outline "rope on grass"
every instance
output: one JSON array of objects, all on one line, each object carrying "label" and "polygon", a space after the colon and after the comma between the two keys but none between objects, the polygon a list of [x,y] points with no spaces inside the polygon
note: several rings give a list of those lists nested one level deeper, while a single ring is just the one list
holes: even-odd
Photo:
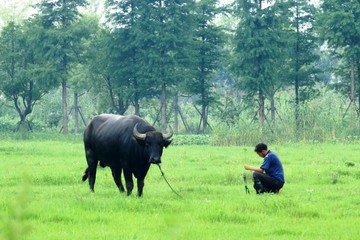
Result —
[{"label": "rope on grass", "polygon": [[161,168],[160,164],[157,164],[160,170],[162,176],[167,184],[170,188],[178,197],[182,198],[182,196],[174,190],[167,180],[164,173]]}]

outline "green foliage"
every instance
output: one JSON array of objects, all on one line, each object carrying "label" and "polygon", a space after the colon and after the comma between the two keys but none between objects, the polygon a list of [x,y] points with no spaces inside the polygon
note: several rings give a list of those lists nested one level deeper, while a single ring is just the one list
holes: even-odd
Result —
[{"label": "green foliage", "polygon": [[7,114],[0,116],[0,132],[7,132],[14,131],[17,121],[13,116]]},{"label": "green foliage", "polygon": [[31,229],[28,223],[29,216],[30,214],[27,208],[29,204],[30,194],[30,187],[29,176],[24,175],[22,180],[22,184],[20,190],[14,198],[12,197],[12,201],[8,203],[8,209],[7,216],[2,223],[0,222],[3,226],[0,236],[2,240],[17,240],[24,239],[29,234]]},{"label": "green foliage", "polygon": [[[0,174],[1,178],[0,213],[1,235],[6,234],[2,229],[11,230],[8,219],[16,219],[16,229],[14,234],[22,232],[21,239],[116,239],[120,236],[125,239],[231,239],[356,239],[360,237],[357,227],[360,223],[359,198],[359,189],[356,184],[360,178],[359,169],[359,144],[291,144],[269,145],[270,149],[278,153],[284,165],[286,181],[283,191],[280,195],[267,194],[258,196],[252,188],[250,179],[248,183],[251,193],[246,195],[242,178],[244,164],[260,165],[262,160],[253,152],[253,146],[216,147],[205,145],[170,146],[164,151],[162,167],[170,183],[183,197],[179,198],[168,188],[156,166],[152,166],[145,181],[144,196],[140,199],[133,195],[129,197],[119,193],[113,181],[110,168],[98,169],[98,175],[94,193],[89,192],[88,183],[81,183],[81,177],[86,165],[81,139],[66,139],[63,135],[55,140],[30,140],[26,141],[0,140]],[[29,188],[21,182],[24,171],[29,176],[26,182],[32,184]],[[12,205],[20,211],[19,218],[13,218]],[[352,167],[347,166],[348,161],[354,163]]]},{"label": "green foliage", "polygon": [[275,74],[274,69],[284,65],[284,56],[286,56],[286,48],[283,46],[287,46],[285,41],[286,37],[283,27],[285,23],[280,10],[277,5],[271,6],[264,6],[261,1],[244,0],[239,2],[239,8],[236,13],[240,20],[238,24],[234,41],[235,47],[235,61],[233,64],[233,70],[240,80],[240,89],[245,90],[253,96],[260,91],[264,94],[274,88],[278,88],[280,78]]},{"label": "green foliage", "polygon": [[[360,66],[359,61],[360,47],[357,39],[360,37],[359,21],[360,11],[360,2],[346,0],[340,3],[333,0],[328,1],[323,1],[321,5],[321,12],[318,16],[317,24],[321,39],[329,46],[332,55],[341,58],[338,62],[337,69],[333,71],[337,73],[336,88],[348,95],[354,105],[357,98],[358,98],[357,104],[360,105],[360,89],[359,85],[360,79]],[[357,111],[358,116],[358,105],[353,111]]]},{"label": "green foliage", "polygon": [[193,53],[191,57],[192,61],[192,66],[190,67],[193,77],[185,78],[184,81],[186,86],[183,92],[199,97],[197,102],[201,107],[201,113],[202,125],[201,132],[206,134],[208,126],[208,110],[211,105],[216,105],[215,76],[222,58],[222,50],[224,46],[225,35],[222,28],[218,26],[214,23],[214,19],[223,12],[218,6],[217,8],[218,0],[201,0],[203,1],[196,2],[194,18],[194,41],[191,47]]},{"label": "green foliage", "polygon": [[54,86],[53,81],[43,78],[44,74],[47,70],[48,65],[36,50],[38,42],[34,42],[32,37],[28,37],[29,35],[38,34],[36,26],[33,28],[29,23],[24,25],[18,25],[13,22],[9,22],[3,29],[1,33],[0,42],[0,89],[9,101],[11,101],[19,116],[19,120],[21,124],[25,123],[28,115],[32,112],[35,105],[42,98],[44,94],[48,93]]},{"label": "green foliage", "polygon": [[321,7],[322,11],[318,18],[318,29],[321,34],[322,39],[328,43],[333,49],[337,49],[344,50],[345,54],[348,59],[358,59],[358,55],[360,50],[357,40],[360,34],[359,24],[360,10],[360,3],[358,2],[347,0],[340,2],[333,0],[322,1]]},{"label": "green foliage", "polygon": [[209,145],[211,141],[211,137],[212,136],[203,134],[199,135],[187,135],[177,134],[173,137],[173,141],[172,144],[175,145]]},{"label": "green foliage", "polygon": [[289,63],[289,76],[292,80],[295,92],[295,118],[297,128],[300,124],[302,116],[300,113],[301,104],[309,100],[316,98],[318,93],[315,87],[318,80],[317,75],[320,71],[315,64],[319,59],[316,49],[318,48],[318,40],[314,28],[316,12],[316,8],[307,1],[305,0],[298,0],[291,3],[290,1],[290,10],[291,14],[289,15],[291,27],[292,29],[289,31],[287,43],[290,48],[289,58],[287,60]]},{"label": "green foliage", "polygon": [[111,40],[110,44],[106,45],[105,50],[111,53],[104,58],[110,57],[111,61],[109,67],[111,74],[106,75],[106,80],[113,106],[120,105],[121,107],[115,108],[119,113],[123,114],[129,106],[131,100],[136,112],[134,113],[139,114],[140,110],[139,101],[143,98],[151,98],[163,94],[162,102],[161,106],[165,106],[166,94],[171,93],[170,90],[177,85],[180,80],[184,77],[184,66],[188,58],[188,42],[192,36],[188,30],[189,25],[191,1],[187,0],[175,1],[151,1],[151,5],[146,1],[136,1],[132,0],[122,1],[114,1],[108,0],[106,4],[108,12],[107,18],[108,22],[111,27],[109,36]]},{"label": "green foliage", "polygon": [[[51,1],[40,1],[37,14],[23,21],[8,22],[1,26],[0,69],[0,131],[9,132],[16,128],[13,112],[7,111],[6,106],[11,106],[32,126],[33,131],[58,132],[61,128],[61,117],[73,118],[72,109],[65,110],[65,103],[73,104],[65,94],[78,93],[85,121],[100,113],[140,114],[161,129],[164,122],[159,120],[160,116],[170,124],[174,123],[173,111],[177,106],[171,97],[190,94],[186,103],[180,101],[182,116],[186,121],[179,128],[180,133],[198,133],[208,123],[212,130],[205,131],[205,136],[181,136],[180,143],[192,142],[220,145],[253,144],[260,140],[281,143],[285,141],[300,142],[356,141],[360,137],[357,96],[353,95],[354,105],[346,114],[348,103],[347,97],[352,90],[349,81],[351,63],[354,63],[354,80],[358,79],[360,66],[357,58],[359,50],[357,45],[359,4],[353,1],[324,1],[317,10],[306,0],[286,1],[264,1],[244,0],[234,1],[234,12],[227,12],[230,22],[216,17],[222,11],[216,0],[148,1],[106,1],[107,22],[100,21],[97,17],[80,14],[89,10],[84,0],[68,1]],[[335,59],[327,62],[329,66],[325,69],[323,62],[314,64],[318,53],[324,56],[330,52],[336,52]],[[326,86],[319,86],[316,82],[319,75],[315,66],[319,66],[325,71],[321,77]],[[50,90],[59,85],[62,80],[64,94],[62,113],[61,94]],[[223,25],[237,31],[228,31],[230,41],[224,45]],[[321,47],[315,43],[318,36],[329,44]],[[6,9],[1,11],[8,20],[9,13]],[[199,103],[203,105],[202,109],[193,107]],[[360,90],[358,80],[353,87]],[[335,86],[333,91],[327,92],[329,86]],[[92,6],[100,4],[91,0]],[[226,52],[227,58],[219,57]],[[227,70],[231,62],[232,71]],[[317,26],[315,34],[313,25]]]},{"label": "green foliage", "polygon": [[318,86],[319,97],[311,100],[302,105],[301,110],[302,120],[299,125],[299,129],[295,127],[295,122],[293,116],[293,95],[285,92],[279,92],[275,97],[277,105],[276,106],[277,111],[275,117],[275,121],[271,121],[269,111],[266,116],[265,125],[261,132],[261,128],[252,108],[244,110],[237,116],[236,123],[231,123],[224,121],[220,122],[222,115],[219,115],[219,121],[211,135],[212,143],[218,145],[222,145],[255,144],[260,141],[275,143],[300,142],[347,142],[358,141],[360,135],[358,122],[353,123],[353,116],[350,114],[345,114],[346,108],[349,103],[347,99],[335,91],[322,87]]},{"label": "green foliage", "polygon": [[79,66],[77,65],[85,60],[82,57],[84,50],[83,45],[84,40],[90,37],[95,25],[89,24],[92,21],[81,21],[81,15],[79,11],[81,7],[85,7],[87,4],[87,0],[62,1],[56,0],[51,2],[43,1],[37,5],[37,13],[34,18],[41,30],[41,37],[38,45],[39,45],[42,51],[44,59],[52,65],[57,70],[52,72],[51,76],[47,75],[48,78],[56,79],[61,82],[62,90],[62,117],[63,121],[62,128],[64,134],[68,134],[68,115],[67,100],[68,92],[67,85],[72,76],[70,74],[72,70]]},{"label": "green foliage", "polygon": [[265,98],[269,99],[272,105],[276,105],[274,97],[279,89],[289,86],[294,86],[295,94],[294,98],[295,120],[298,127],[301,118],[300,111],[300,104],[312,98],[316,97],[316,75],[319,71],[316,67],[315,63],[318,59],[315,51],[318,47],[313,29],[313,25],[315,21],[315,8],[305,0],[289,1],[268,1],[269,5],[264,1],[243,0],[238,2],[240,10],[236,12],[240,19],[234,40],[235,46],[235,57],[232,67],[233,71],[238,77],[238,88],[245,93],[245,98],[248,106],[252,106],[256,101],[258,105],[259,119],[260,123],[259,127],[262,133],[266,121],[264,101]]}]

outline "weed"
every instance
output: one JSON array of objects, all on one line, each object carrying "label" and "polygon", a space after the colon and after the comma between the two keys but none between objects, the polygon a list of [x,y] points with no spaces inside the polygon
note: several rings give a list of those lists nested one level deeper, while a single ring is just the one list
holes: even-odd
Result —
[{"label": "weed", "polygon": [[16,240],[23,239],[30,231],[30,227],[27,223],[28,213],[27,208],[29,200],[29,193],[30,189],[29,182],[29,176],[24,176],[21,190],[18,194],[16,198],[12,202],[8,203],[8,210],[7,217],[4,218],[3,224],[4,226],[2,234],[4,240]]}]

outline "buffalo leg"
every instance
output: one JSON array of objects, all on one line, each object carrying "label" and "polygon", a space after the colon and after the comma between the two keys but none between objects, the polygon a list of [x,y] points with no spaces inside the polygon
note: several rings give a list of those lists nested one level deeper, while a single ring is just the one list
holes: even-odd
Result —
[{"label": "buffalo leg", "polygon": [[93,193],[94,191],[94,189],[96,177],[96,169],[97,167],[95,163],[94,165],[96,166],[89,166],[89,183],[90,189]]},{"label": "buffalo leg", "polygon": [[144,179],[138,179],[137,182],[138,193],[138,197],[141,197],[143,192],[144,183]]},{"label": "buffalo leg", "polygon": [[96,173],[97,167],[96,165],[94,166],[89,166],[89,183],[90,189],[93,193],[94,191],[94,187],[96,179]]},{"label": "buffalo leg", "polygon": [[128,196],[131,195],[133,188],[134,184],[133,183],[132,174],[130,170],[128,170],[124,169],[124,176],[126,184],[127,194]]},{"label": "buffalo leg", "polygon": [[94,155],[92,150],[88,149],[87,151],[86,149],[86,157],[88,165],[88,176],[90,189],[93,193],[94,191],[94,187],[96,178],[97,162],[97,161]]},{"label": "buffalo leg", "polygon": [[112,174],[115,182],[120,191],[120,192],[124,192],[125,191],[121,180],[121,168],[117,169],[119,168],[112,168],[111,171],[112,169]]}]

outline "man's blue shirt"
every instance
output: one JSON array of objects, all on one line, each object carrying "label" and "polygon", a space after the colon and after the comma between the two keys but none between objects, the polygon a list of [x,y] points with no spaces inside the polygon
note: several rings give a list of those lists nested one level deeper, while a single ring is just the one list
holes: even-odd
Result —
[{"label": "man's blue shirt", "polygon": [[283,168],[279,158],[277,155],[269,150],[267,154],[264,158],[264,162],[262,164],[260,168],[264,170],[266,174],[267,174],[284,183],[285,183],[284,174]]}]

